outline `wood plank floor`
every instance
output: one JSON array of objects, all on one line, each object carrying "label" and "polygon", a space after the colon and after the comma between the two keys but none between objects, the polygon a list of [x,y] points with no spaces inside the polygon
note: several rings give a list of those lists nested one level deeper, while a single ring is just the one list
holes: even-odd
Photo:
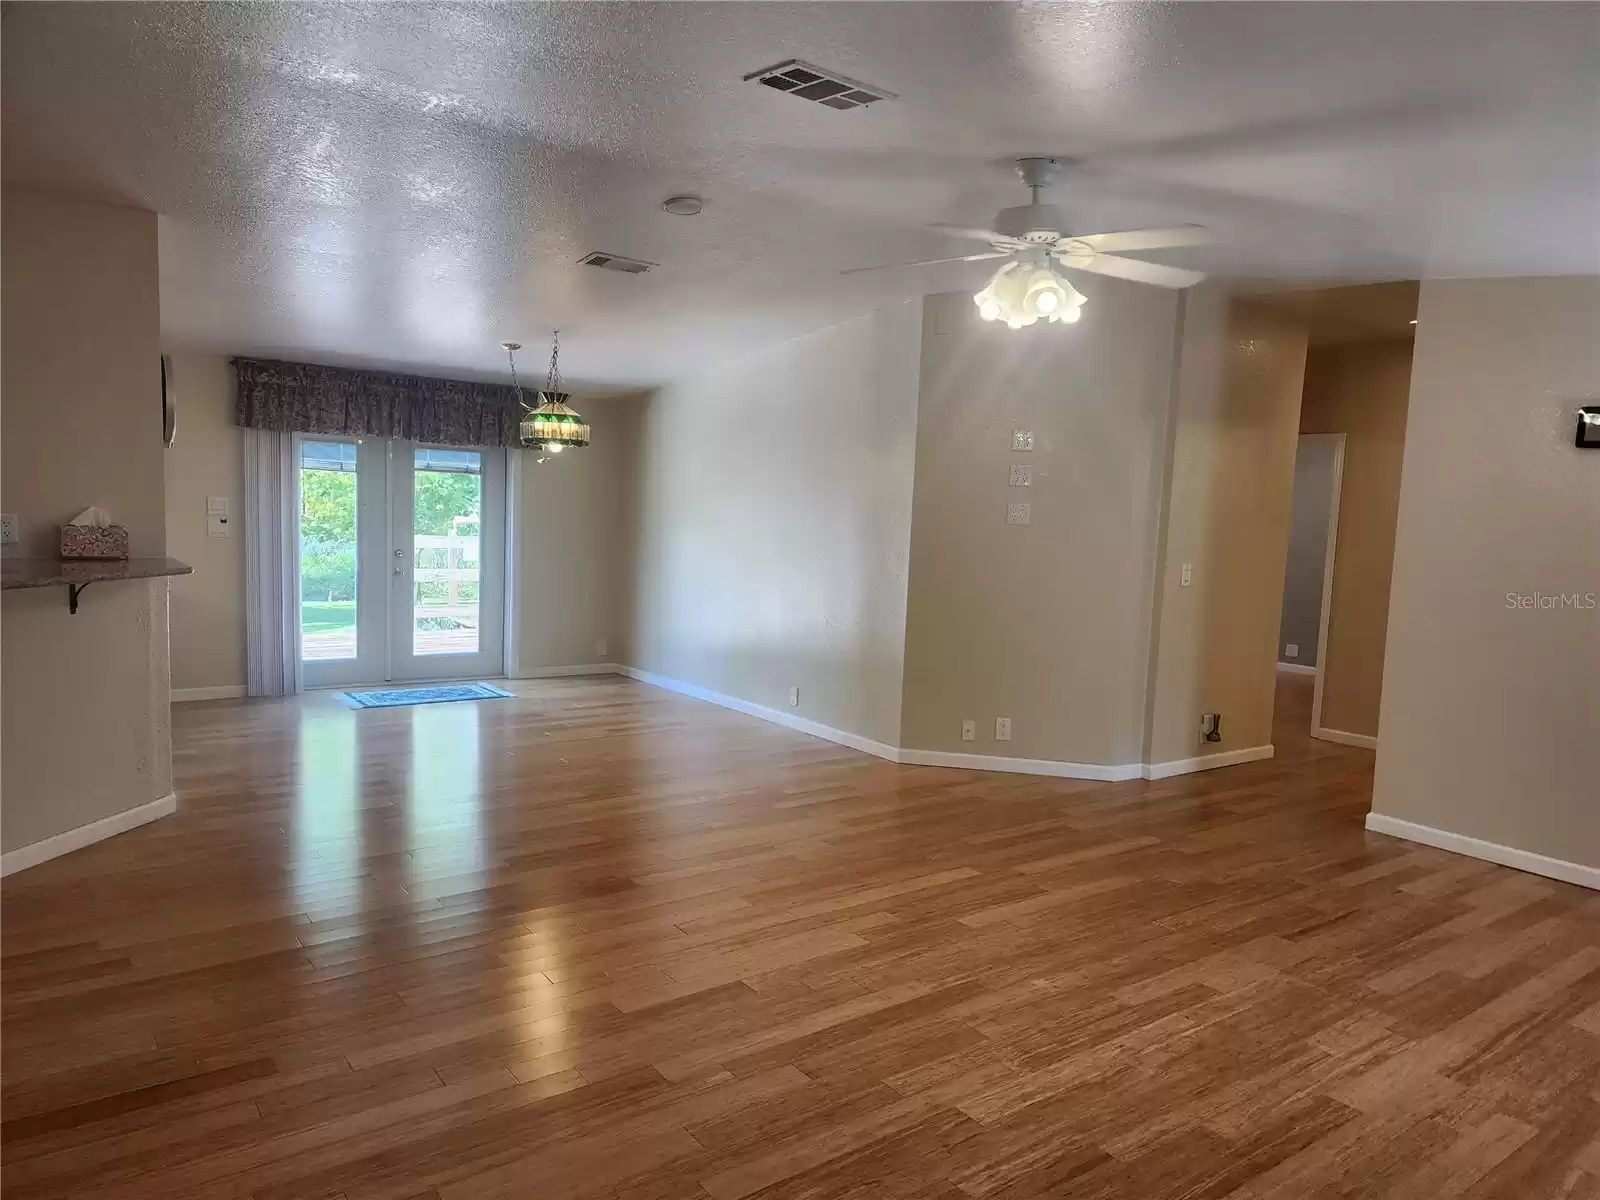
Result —
[{"label": "wood plank floor", "polygon": [[1096,784],[893,765],[623,679],[523,682],[512,701],[349,712],[327,698],[179,706],[174,719],[180,814],[3,883],[3,1189],[9,1200],[36,1197],[469,1198],[1126,1197],[1600,1198],[1600,897],[1580,889],[1363,832],[1372,755],[1304,737],[1308,689],[1285,684],[1276,760],[1154,783]]}]

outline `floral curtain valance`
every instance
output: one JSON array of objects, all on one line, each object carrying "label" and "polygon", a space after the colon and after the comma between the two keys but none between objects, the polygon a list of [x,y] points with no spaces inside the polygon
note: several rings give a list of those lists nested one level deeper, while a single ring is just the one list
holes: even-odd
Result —
[{"label": "floral curtain valance", "polygon": [[518,426],[521,411],[516,390],[510,386],[349,369],[273,360],[234,358],[237,380],[236,423],[241,426],[275,431],[394,438],[449,445],[494,447],[519,445]]}]

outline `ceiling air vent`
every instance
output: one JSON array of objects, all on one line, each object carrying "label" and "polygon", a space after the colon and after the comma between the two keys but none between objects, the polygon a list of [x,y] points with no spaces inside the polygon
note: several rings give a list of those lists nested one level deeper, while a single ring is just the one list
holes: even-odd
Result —
[{"label": "ceiling air vent", "polygon": [[591,252],[579,260],[582,264],[608,270],[631,274],[641,274],[650,270],[655,264],[603,252]]},{"label": "ceiling air vent", "polygon": [[896,98],[884,89],[862,84],[841,75],[798,60],[788,60],[774,66],[746,75],[744,79],[832,108],[844,110],[863,107],[879,100]]}]

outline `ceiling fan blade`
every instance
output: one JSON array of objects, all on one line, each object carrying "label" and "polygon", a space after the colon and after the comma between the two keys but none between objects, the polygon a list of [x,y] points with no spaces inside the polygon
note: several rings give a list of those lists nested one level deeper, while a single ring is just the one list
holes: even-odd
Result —
[{"label": "ceiling fan blade", "polygon": [[896,264],[890,264],[853,268],[842,271],[844,275],[874,271],[906,268],[957,262],[966,262],[1006,257],[1011,257],[1012,251],[993,251],[955,257]]},{"label": "ceiling fan blade", "polygon": [[1211,240],[1209,232],[1197,223],[1172,228],[1136,230],[1075,236],[1072,240],[1084,243],[1097,252],[1113,253],[1117,252],[1158,249],[1209,244]]},{"label": "ceiling fan blade", "polygon": [[995,244],[995,243],[1022,247],[1027,244],[1013,237],[994,231],[936,223],[927,227],[949,235],[974,239]]},{"label": "ceiling fan blade", "polygon": [[1184,269],[1099,253],[1089,257],[1066,256],[1059,259],[1062,266],[1068,269],[1081,270],[1136,282],[1171,288],[1185,288],[1201,282],[1206,276],[1203,272]]}]

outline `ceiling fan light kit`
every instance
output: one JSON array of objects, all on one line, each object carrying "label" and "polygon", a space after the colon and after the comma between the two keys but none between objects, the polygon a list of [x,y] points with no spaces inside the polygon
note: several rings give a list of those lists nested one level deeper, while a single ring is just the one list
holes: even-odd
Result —
[{"label": "ceiling fan light kit", "polygon": [[[1034,194],[1031,203],[1001,210],[987,230],[935,224],[943,232],[990,243],[988,252],[900,265],[922,266],[948,262],[1008,258],[983,289],[972,297],[982,319],[1020,329],[1044,320],[1051,323],[1075,324],[1081,317],[1086,298],[1061,274],[1061,270],[1079,270],[1161,287],[1186,288],[1204,280],[1204,273],[1120,256],[1116,251],[1152,250],[1205,244],[1210,239],[1200,225],[1082,235],[1067,234],[1067,220],[1063,209],[1040,202],[1040,194],[1058,175],[1062,164],[1054,158],[1032,157],[1017,160],[1017,173]],[[847,273],[883,268],[855,268]]]},{"label": "ceiling fan light kit", "polygon": [[986,321],[1002,321],[1012,329],[1027,327],[1042,319],[1052,323],[1076,323],[1081,317],[1086,298],[1046,260],[1038,263],[1014,262],[1003,265],[985,287],[973,297],[981,318]]}]

